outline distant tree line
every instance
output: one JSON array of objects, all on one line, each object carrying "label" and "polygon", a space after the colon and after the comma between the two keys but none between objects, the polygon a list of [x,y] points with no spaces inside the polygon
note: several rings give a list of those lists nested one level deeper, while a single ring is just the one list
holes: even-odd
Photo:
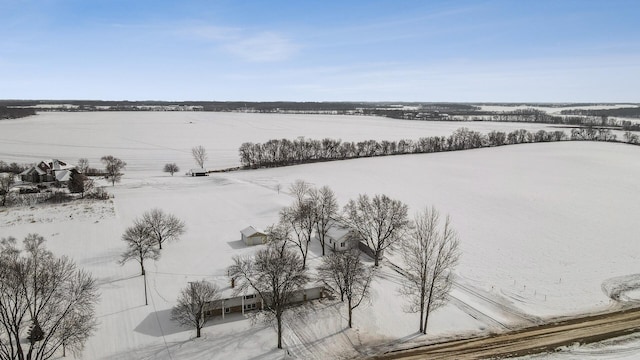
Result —
[{"label": "distant tree line", "polygon": [[25,117],[37,114],[34,109],[26,108],[15,108],[3,106],[0,106],[0,120],[5,119],[13,119]]},{"label": "distant tree line", "polygon": [[9,163],[0,160],[0,173],[9,173],[18,174],[24,171],[32,166],[32,164],[19,164],[15,162]]},{"label": "distant tree line", "polygon": [[532,132],[522,129],[508,133],[499,131],[495,131],[485,134],[465,128],[460,128],[448,137],[442,136],[422,137],[417,140],[403,139],[398,141],[378,140],[368,140],[356,142],[350,142],[327,138],[320,140],[308,139],[301,137],[294,140],[282,139],[275,139],[262,143],[244,142],[239,149],[240,160],[243,167],[248,168],[274,167],[321,161],[339,160],[366,157],[419,153],[428,153],[471,149],[512,144],[540,142],[560,141],[569,139],[566,133],[562,131],[556,131],[548,132],[544,130]]},{"label": "distant tree line", "polygon": [[[280,112],[287,112],[302,113],[306,112],[317,113],[327,113],[344,114],[365,109],[373,110],[378,109],[387,109],[408,107],[421,108],[436,111],[468,111],[479,110],[479,107],[467,104],[445,103],[433,103],[397,102],[392,103],[384,102],[288,102],[284,101],[266,102],[224,101],[187,101],[177,102],[155,101],[111,101],[89,100],[0,100],[0,106],[23,107],[31,107],[39,105],[38,111],[146,111],[145,106],[201,106],[203,111],[215,111],[219,112],[242,111],[265,113]],[[35,109],[25,108],[29,110],[35,113]],[[49,108],[45,105],[55,105]],[[61,107],[59,105],[71,105]]]},{"label": "distant tree line", "polygon": [[[254,168],[275,167],[314,162],[350,159],[357,158],[406,154],[427,153],[472,149],[526,143],[550,142],[570,140],[605,141],[618,141],[616,135],[608,128],[591,126],[572,129],[570,137],[563,131],[550,131],[540,130],[533,132],[521,129],[510,132],[494,131],[484,134],[464,127],[458,129],[448,137],[442,136],[422,137],[417,140],[405,139],[397,141],[379,140],[368,140],[356,142],[350,142],[327,138],[321,140],[309,139],[302,137],[292,140],[286,139],[273,139],[263,143],[244,142],[239,149],[239,154],[242,167],[247,168]],[[625,142],[632,144],[639,144],[638,136],[628,131],[625,135]]]},{"label": "distant tree line", "polygon": [[621,121],[604,115],[569,113],[561,116],[548,114],[544,111],[532,108],[524,109],[518,109],[507,112],[484,111],[476,109],[471,111],[467,110],[456,109],[448,111],[439,110],[431,111],[422,108],[418,110],[398,110],[376,109],[369,109],[362,111],[366,115],[374,115],[400,119],[413,120],[440,121],[478,121],[511,122],[539,123],[578,126],[606,126],[623,127],[634,124],[628,121]]},{"label": "distant tree line", "polygon": [[560,114],[567,115],[574,115],[593,116],[602,117],[600,116],[615,117],[640,118],[640,107],[634,107],[615,108],[605,109],[576,109],[562,110]]}]

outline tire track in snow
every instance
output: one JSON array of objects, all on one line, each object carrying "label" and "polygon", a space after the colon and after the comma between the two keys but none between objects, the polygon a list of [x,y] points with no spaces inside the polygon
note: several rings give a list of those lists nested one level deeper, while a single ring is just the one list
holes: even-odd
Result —
[{"label": "tire track in snow", "polygon": [[499,310],[509,314],[522,320],[527,323],[535,325],[542,323],[542,320],[538,317],[531,315],[526,314],[519,311],[495,300],[466,285],[462,285],[460,282],[453,281],[453,286],[458,289],[482,301]]},{"label": "tire track in snow", "polygon": [[[506,313],[528,324],[539,324],[543,321],[537,317],[525,314],[515,309],[510,308],[504,304],[499,302],[484,295],[469,286],[463,285],[456,281],[452,281],[453,287],[459,291],[471,296],[475,300],[486,305],[483,312],[480,308],[483,306],[474,305],[469,301],[462,300],[461,296],[456,296],[450,293],[448,297],[452,302],[456,306],[475,319],[485,323],[490,326],[497,327],[506,330],[511,330],[512,326],[500,320],[492,313]],[[389,264],[390,268],[404,277],[408,277],[406,273],[403,269],[387,259],[385,262]],[[496,311],[486,311],[487,307]]]},{"label": "tire track in snow", "polygon": [[480,311],[471,305],[456,297],[450,294],[448,296],[449,301],[457,307],[462,310],[468,315],[477,320],[491,326],[501,328],[505,330],[510,330],[510,328],[505,324],[485,313]]},{"label": "tire track in snow", "polygon": [[349,336],[349,329],[344,326],[344,318],[340,313],[339,304],[316,302],[301,305],[300,312],[285,320],[284,324],[287,330],[283,336],[286,340],[288,354],[294,358],[307,359],[349,359],[358,354],[356,346]]}]

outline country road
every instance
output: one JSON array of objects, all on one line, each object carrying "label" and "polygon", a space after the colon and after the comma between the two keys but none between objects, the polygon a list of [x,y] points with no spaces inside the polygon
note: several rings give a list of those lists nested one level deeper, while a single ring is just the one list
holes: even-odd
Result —
[{"label": "country road", "polygon": [[625,335],[640,330],[640,308],[635,308],[603,314],[581,317],[544,325],[529,327],[515,331],[475,338],[464,339],[417,347],[411,349],[387,352],[373,358],[375,359],[480,359],[519,356],[547,351],[551,351],[559,346],[568,345],[578,342],[583,343],[595,342],[614,337]]}]

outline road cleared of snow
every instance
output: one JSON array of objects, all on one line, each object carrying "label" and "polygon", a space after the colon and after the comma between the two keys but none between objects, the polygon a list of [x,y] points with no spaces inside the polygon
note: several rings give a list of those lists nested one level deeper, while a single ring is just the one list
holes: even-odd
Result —
[{"label": "road cleared of snow", "polygon": [[552,324],[528,328],[517,331],[486,337],[459,340],[431,345],[402,351],[392,352],[375,357],[375,359],[444,359],[455,359],[459,360],[510,357],[549,351],[559,347],[576,343],[587,343],[600,341],[608,338],[621,336],[640,330],[640,309],[633,309],[605,314],[572,319]]}]

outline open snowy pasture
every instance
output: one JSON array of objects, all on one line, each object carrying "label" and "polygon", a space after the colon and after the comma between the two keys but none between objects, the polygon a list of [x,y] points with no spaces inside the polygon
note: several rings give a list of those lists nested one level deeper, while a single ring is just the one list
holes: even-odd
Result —
[{"label": "open snowy pasture", "polygon": [[202,145],[207,149],[209,160],[204,165],[210,169],[239,166],[238,149],[243,142],[264,142],[270,139],[294,139],[301,136],[314,139],[333,138],[345,141],[417,139],[426,136],[448,136],[461,126],[486,133],[495,130],[510,132],[522,128],[532,131],[558,129],[542,124],[525,124],[482,122],[432,122],[397,120],[379,117],[358,116],[309,115],[195,112],[142,112],[44,112],[32,117],[14,120],[4,120],[0,122],[0,160],[7,162],[30,163],[51,157],[74,163],[81,157],[88,158],[92,167],[102,167],[98,160],[105,155],[112,155],[126,161],[128,172],[161,170],[165,163],[176,162],[183,172],[196,166],[191,155],[191,147]]},{"label": "open snowy pasture", "polygon": [[[172,113],[53,113],[20,120],[0,122],[0,159],[33,162],[45,156],[71,160],[88,156],[96,167],[97,159],[108,151],[130,163],[121,184],[106,188],[114,197],[106,202],[81,201],[69,204],[11,208],[0,211],[0,237],[13,236],[20,239],[29,233],[41,233],[54,253],[72,257],[80,267],[92,273],[100,285],[101,300],[96,311],[100,325],[81,356],[85,359],[280,359],[287,354],[304,359],[345,358],[370,355],[385,348],[492,331],[503,331],[558,316],[605,310],[618,304],[608,296],[617,293],[623,301],[638,297],[640,251],[637,245],[637,220],[640,213],[640,147],[610,143],[575,142],[528,144],[455,152],[360,159],[268,169],[214,174],[205,178],[161,173],[163,163],[175,161],[186,170],[191,162],[189,148],[201,144],[208,148],[211,166],[222,167],[237,164],[235,149],[242,141],[261,141],[276,137],[340,137],[344,140],[447,135],[461,125],[457,123],[425,123],[361,117],[289,117],[246,114]],[[169,317],[180,290],[191,281],[205,279],[217,283],[227,296],[232,294],[226,272],[234,256],[251,256],[259,247],[245,247],[238,232],[249,225],[263,228],[277,221],[279,210],[293,201],[286,188],[297,179],[333,188],[341,206],[359,194],[385,194],[408,204],[412,213],[432,205],[451,218],[460,236],[462,251],[449,304],[432,315],[427,336],[417,335],[418,317],[402,312],[406,301],[397,293],[402,278],[391,265],[403,266],[399,255],[391,253],[377,272],[370,301],[355,310],[354,329],[347,330],[346,311],[337,300],[326,299],[305,304],[288,318],[284,336],[285,351],[275,351],[276,337],[274,328],[238,314],[211,320],[203,330],[203,338],[195,339],[195,330],[178,327]],[[134,261],[121,266],[118,261],[125,248],[120,235],[142,213],[156,207],[185,220],[187,231],[178,242],[165,244],[160,260],[147,263],[149,305],[144,305],[144,286],[139,267]],[[309,253],[310,268],[315,268],[322,259],[316,241]],[[494,123],[502,128],[522,125]],[[200,131],[189,130],[191,125],[202,126]]]}]

